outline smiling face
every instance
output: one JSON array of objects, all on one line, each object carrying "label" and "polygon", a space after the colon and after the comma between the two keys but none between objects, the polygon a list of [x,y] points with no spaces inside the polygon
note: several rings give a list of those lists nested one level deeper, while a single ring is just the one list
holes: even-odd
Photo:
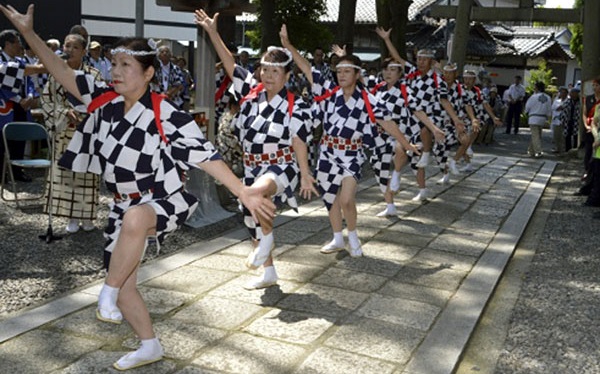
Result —
[{"label": "smiling face", "polygon": [[261,81],[269,94],[275,94],[281,91],[285,85],[288,79],[289,73],[286,73],[284,67],[274,66],[270,66],[266,65],[261,67],[260,71],[260,75]]},{"label": "smiling face", "polygon": [[126,100],[137,100],[145,93],[154,74],[154,67],[148,67],[145,71],[140,62],[130,55],[122,52],[112,56],[112,76],[115,91],[124,96]]}]

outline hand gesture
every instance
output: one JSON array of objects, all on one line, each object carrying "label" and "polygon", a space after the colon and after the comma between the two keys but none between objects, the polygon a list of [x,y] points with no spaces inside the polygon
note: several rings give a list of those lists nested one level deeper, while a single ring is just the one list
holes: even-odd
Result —
[{"label": "hand gesture", "polygon": [[473,127],[473,131],[476,133],[479,133],[481,127],[480,122],[478,119],[474,119],[472,123]]},{"label": "hand gesture", "polygon": [[445,142],[446,136],[444,131],[437,127],[436,126],[433,132],[434,138],[436,142],[441,143]]},{"label": "hand gesture", "polygon": [[250,212],[255,222],[259,222],[258,217],[260,216],[264,218],[272,220],[275,216],[275,205],[270,198],[264,196],[264,192],[263,189],[250,186],[244,186],[238,197],[240,201]]},{"label": "hand gesture", "polygon": [[289,48],[287,47],[291,44],[289,40],[289,36],[287,30],[286,24],[283,24],[280,30],[279,34],[281,43],[284,48]]},{"label": "hand gesture", "polygon": [[208,32],[213,31],[217,32],[217,20],[219,13],[214,14],[213,18],[211,18],[207,15],[203,9],[197,9],[194,14],[195,16],[195,23],[200,26],[204,28]]},{"label": "hand gesture", "polygon": [[375,31],[380,38],[384,40],[388,39],[390,38],[391,28],[386,31],[386,30],[381,27],[377,27],[375,30]]},{"label": "hand gesture", "polygon": [[316,197],[319,194],[317,190],[314,186],[316,182],[313,176],[308,173],[304,174],[304,172],[301,176],[301,184],[300,193],[301,197],[305,199],[309,199],[312,198],[313,193]]},{"label": "hand gesture", "polygon": [[411,152],[416,155],[420,155],[421,153],[418,145],[411,143],[410,142],[408,149],[406,150],[407,154],[409,152]]},{"label": "hand gesture", "polygon": [[[455,127],[458,133],[462,133],[465,132],[466,127],[464,122],[459,118],[455,118],[454,121]],[[477,122],[479,121],[477,120],[476,120]]]},{"label": "hand gesture", "polygon": [[347,54],[346,51],[346,45],[345,45],[342,47],[336,44],[333,44],[331,48],[332,52],[338,56],[339,57],[343,57]]},{"label": "hand gesture", "polygon": [[21,34],[33,31],[33,23],[34,5],[30,4],[25,15],[18,12],[15,8],[10,5],[4,6],[0,4],[0,9],[2,12]]}]

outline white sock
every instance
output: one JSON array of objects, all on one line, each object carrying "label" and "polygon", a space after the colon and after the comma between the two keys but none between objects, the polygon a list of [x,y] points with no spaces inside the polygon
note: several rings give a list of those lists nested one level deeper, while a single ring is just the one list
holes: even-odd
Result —
[{"label": "white sock", "polygon": [[104,284],[101,290],[99,295],[99,299],[98,303],[103,306],[109,306],[109,309],[114,309],[116,307],[118,296],[120,289],[113,287]]},{"label": "white sock", "polygon": [[341,246],[343,246],[344,243],[343,232],[334,232],[333,235],[333,241],[337,244]]},{"label": "white sock", "polygon": [[162,347],[157,337],[154,338],[141,340],[141,345],[140,349],[144,350],[145,351],[157,353],[157,355],[160,351],[162,355]]},{"label": "white sock", "polygon": [[348,237],[349,243],[351,248],[358,248],[360,245],[360,243],[356,229],[352,231],[348,231]]},{"label": "white sock", "polygon": [[387,203],[387,210],[389,211],[393,211],[395,208],[395,204],[393,203]]},{"label": "white sock", "polygon": [[400,171],[393,170],[392,174],[392,178],[393,180],[397,180],[399,184],[399,182],[401,177],[401,175]]},{"label": "white sock", "polygon": [[270,266],[264,267],[263,281],[264,280],[276,280],[277,278],[277,274],[274,266],[272,265]]},{"label": "white sock", "polygon": [[274,241],[273,232],[270,233],[261,237],[259,245],[261,249],[261,250],[266,252],[270,251]]},{"label": "white sock", "polygon": [[139,364],[145,361],[154,361],[161,358],[164,353],[163,349],[157,337],[154,338],[141,340],[141,346],[135,351],[129,353],[122,357],[117,361],[116,365],[123,370],[139,366]]},{"label": "white sock", "polygon": [[423,195],[427,194],[427,190],[426,188],[422,188],[420,189],[419,190],[419,194]]}]

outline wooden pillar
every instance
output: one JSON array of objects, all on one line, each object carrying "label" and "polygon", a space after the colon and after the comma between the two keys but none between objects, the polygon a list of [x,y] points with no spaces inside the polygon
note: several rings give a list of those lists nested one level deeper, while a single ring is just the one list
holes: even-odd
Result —
[{"label": "wooden pillar", "polygon": [[459,0],[458,7],[455,20],[456,24],[452,41],[452,50],[450,56],[451,61],[456,63],[458,68],[458,72],[462,73],[465,64],[470,27],[470,17],[473,0]]},{"label": "wooden pillar", "polygon": [[600,74],[600,24],[598,21],[598,16],[600,13],[600,1],[584,1],[583,24],[583,41],[582,64],[582,81],[584,82],[591,79],[597,78]]}]

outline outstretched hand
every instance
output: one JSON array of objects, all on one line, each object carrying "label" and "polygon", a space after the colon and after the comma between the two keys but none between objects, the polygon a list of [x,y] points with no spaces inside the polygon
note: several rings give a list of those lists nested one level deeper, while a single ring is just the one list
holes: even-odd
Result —
[{"label": "outstretched hand", "polygon": [[33,23],[34,5],[30,4],[28,7],[27,12],[24,14],[19,13],[15,8],[10,5],[4,6],[0,4],[0,9],[2,12],[21,34],[33,31]]},{"label": "outstretched hand", "polygon": [[331,48],[332,52],[338,56],[338,57],[342,57],[346,56],[347,52],[346,51],[346,45],[345,45],[342,47],[336,44],[333,44]]},{"label": "outstretched hand", "polygon": [[315,187],[316,180],[315,179],[312,175],[308,174],[306,175],[302,174],[301,177],[301,183],[300,194],[302,198],[307,199],[311,199],[313,194],[316,196],[320,195]]},{"label": "outstretched hand", "polygon": [[281,43],[284,48],[289,48],[287,47],[291,44],[290,42],[286,24],[283,24],[281,27],[279,34]]},{"label": "outstretched hand", "polygon": [[195,18],[195,23],[200,26],[204,28],[207,32],[210,31],[217,31],[217,21],[219,13],[214,14],[213,18],[210,18],[203,9],[197,9],[194,14]]},{"label": "outstretched hand", "polygon": [[386,30],[381,27],[377,27],[375,30],[375,31],[380,38],[385,40],[390,38],[391,28],[387,30]]}]

